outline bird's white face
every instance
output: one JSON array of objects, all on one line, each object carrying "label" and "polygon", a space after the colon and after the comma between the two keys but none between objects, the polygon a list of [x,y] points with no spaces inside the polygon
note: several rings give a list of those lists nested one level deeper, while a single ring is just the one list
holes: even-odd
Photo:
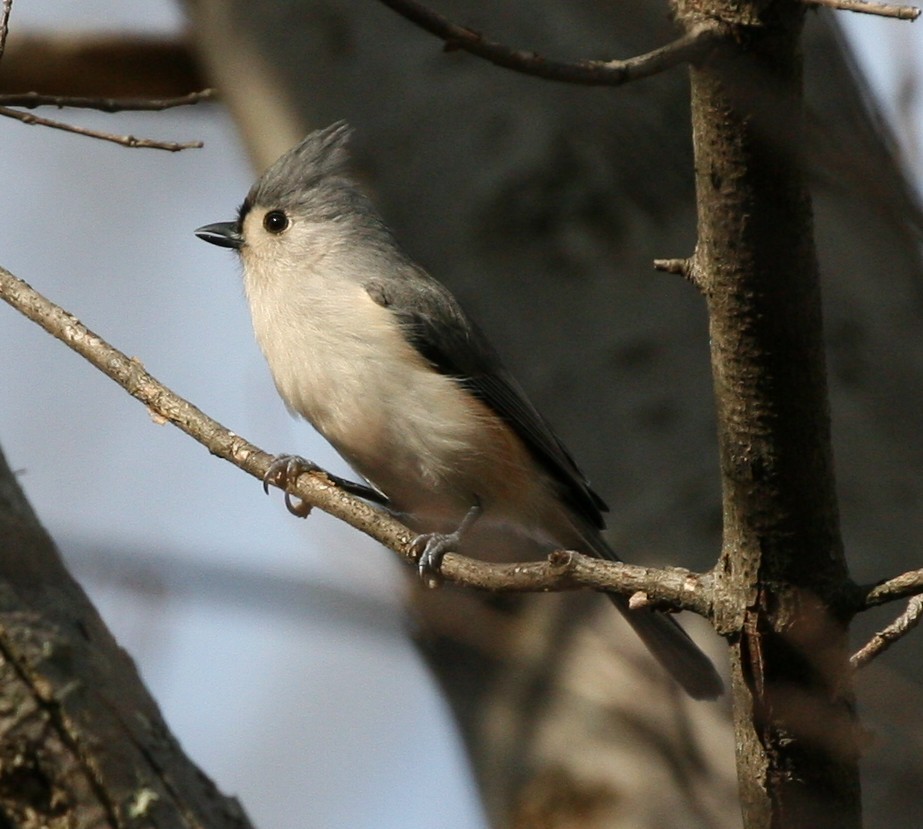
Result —
[{"label": "bird's white face", "polygon": [[317,265],[342,244],[342,236],[335,231],[334,223],[314,221],[298,215],[292,211],[279,208],[255,205],[247,211],[242,224],[241,233],[244,241],[240,253],[247,274],[265,272],[271,264],[273,272],[285,273],[293,270],[303,274],[306,269]]}]

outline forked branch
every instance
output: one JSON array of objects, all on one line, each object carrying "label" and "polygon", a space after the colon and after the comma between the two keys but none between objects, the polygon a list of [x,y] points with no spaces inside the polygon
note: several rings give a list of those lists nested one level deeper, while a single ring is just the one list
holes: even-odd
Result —
[{"label": "forked branch", "polygon": [[[35,92],[0,94],[0,116],[14,119],[28,125],[41,126],[106,141],[132,148],[150,148],[175,152],[204,146],[201,141],[185,142],[169,142],[117,134],[46,118],[16,108],[33,109],[40,106],[48,106],[93,109],[111,113],[125,111],[158,111],[176,107],[196,104],[214,97],[214,90],[208,89],[166,99],[119,99],[99,97],[45,95]],[[4,54],[9,29],[8,24],[13,0],[0,0],[0,60]]]},{"label": "forked branch", "polygon": [[514,49],[504,44],[487,39],[480,32],[453,22],[416,0],[380,0],[386,5],[408,20],[444,41],[446,50],[462,50],[505,68],[554,81],[583,85],[615,86],[660,73],[677,65],[694,62],[702,58],[724,33],[724,27],[715,21],[703,22],[669,44],[644,54],[623,60],[563,62],[549,59],[531,51]]}]

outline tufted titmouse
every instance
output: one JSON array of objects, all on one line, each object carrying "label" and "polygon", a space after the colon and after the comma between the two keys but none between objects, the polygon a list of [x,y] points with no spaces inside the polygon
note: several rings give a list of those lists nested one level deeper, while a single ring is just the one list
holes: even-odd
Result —
[{"label": "tufted titmouse", "polygon": [[[278,391],[290,410],[306,417],[372,487],[338,480],[351,491],[386,505],[417,531],[421,574],[436,574],[446,551],[468,552],[502,547],[528,556],[564,547],[619,561],[601,536],[603,504],[559,440],[502,364],[495,350],[446,289],[405,255],[348,169],[348,126],[338,123],[309,135],[274,163],[252,187],[234,221],[198,228],[198,238],[239,252],[256,337],[268,362]],[[672,617],[649,609],[629,610],[625,596],[609,596],[650,650],[693,698],[716,698],[724,688],[715,668]],[[273,482],[280,484],[312,467],[307,461],[283,456],[273,468]]]}]

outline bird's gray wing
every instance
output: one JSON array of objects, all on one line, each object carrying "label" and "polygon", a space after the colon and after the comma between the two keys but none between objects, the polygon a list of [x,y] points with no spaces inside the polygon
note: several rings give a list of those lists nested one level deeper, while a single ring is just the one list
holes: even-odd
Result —
[{"label": "bird's gray wing", "polygon": [[[602,513],[607,507],[591,488],[568,452],[507,371],[485,336],[467,317],[448,291],[427,276],[425,283],[414,277],[412,285],[368,283],[366,287],[372,297],[395,313],[408,339],[425,359],[438,371],[454,378],[496,412],[524,441],[536,459],[557,481],[562,496],[575,512],[578,526],[589,550],[603,558],[615,561],[621,560],[597,531],[603,527]],[[723,684],[713,665],[671,616],[647,609],[630,610],[626,596],[608,594],[648,648],[694,699],[712,699],[723,693]]]},{"label": "bird's gray wing", "polygon": [[601,529],[604,525],[601,513],[608,510],[604,501],[595,493],[569,453],[505,367],[488,339],[465,313],[446,288],[419,269],[411,280],[369,281],[365,286],[373,300],[393,311],[409,341],[435,370],[456,380],[490,408],[519,435],[540,465],[546,469],[561,488],[562,496],[590,525]]}]

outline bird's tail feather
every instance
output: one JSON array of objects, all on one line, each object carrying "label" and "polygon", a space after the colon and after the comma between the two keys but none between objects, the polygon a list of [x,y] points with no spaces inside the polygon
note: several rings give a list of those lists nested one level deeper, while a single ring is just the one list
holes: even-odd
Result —
[{"label": "bird's tail feather", "polygon": [[623,595],[607,594],[642,641],[659,662],[693,699],[701,700],[718,698],[724,691],[724,685],[711,661],[698,647],[675,619],[671,616],[655,610],[642,608],[634,610],[629,608],[628,599]]},{"label": "bird's tail feather", "polygon": [[[723,682],[711,661],[698,647],[687,633],[672,616],[662,612],[646,608],[630,609],[627,596],[622,595],[606,594],[649,650],[667,671],[684,689],[691,697],[698,700],[715,699],[725,691]],[[594,528],[578,532],[585,544],[598,557],[612,561],[622,561]]]}]

